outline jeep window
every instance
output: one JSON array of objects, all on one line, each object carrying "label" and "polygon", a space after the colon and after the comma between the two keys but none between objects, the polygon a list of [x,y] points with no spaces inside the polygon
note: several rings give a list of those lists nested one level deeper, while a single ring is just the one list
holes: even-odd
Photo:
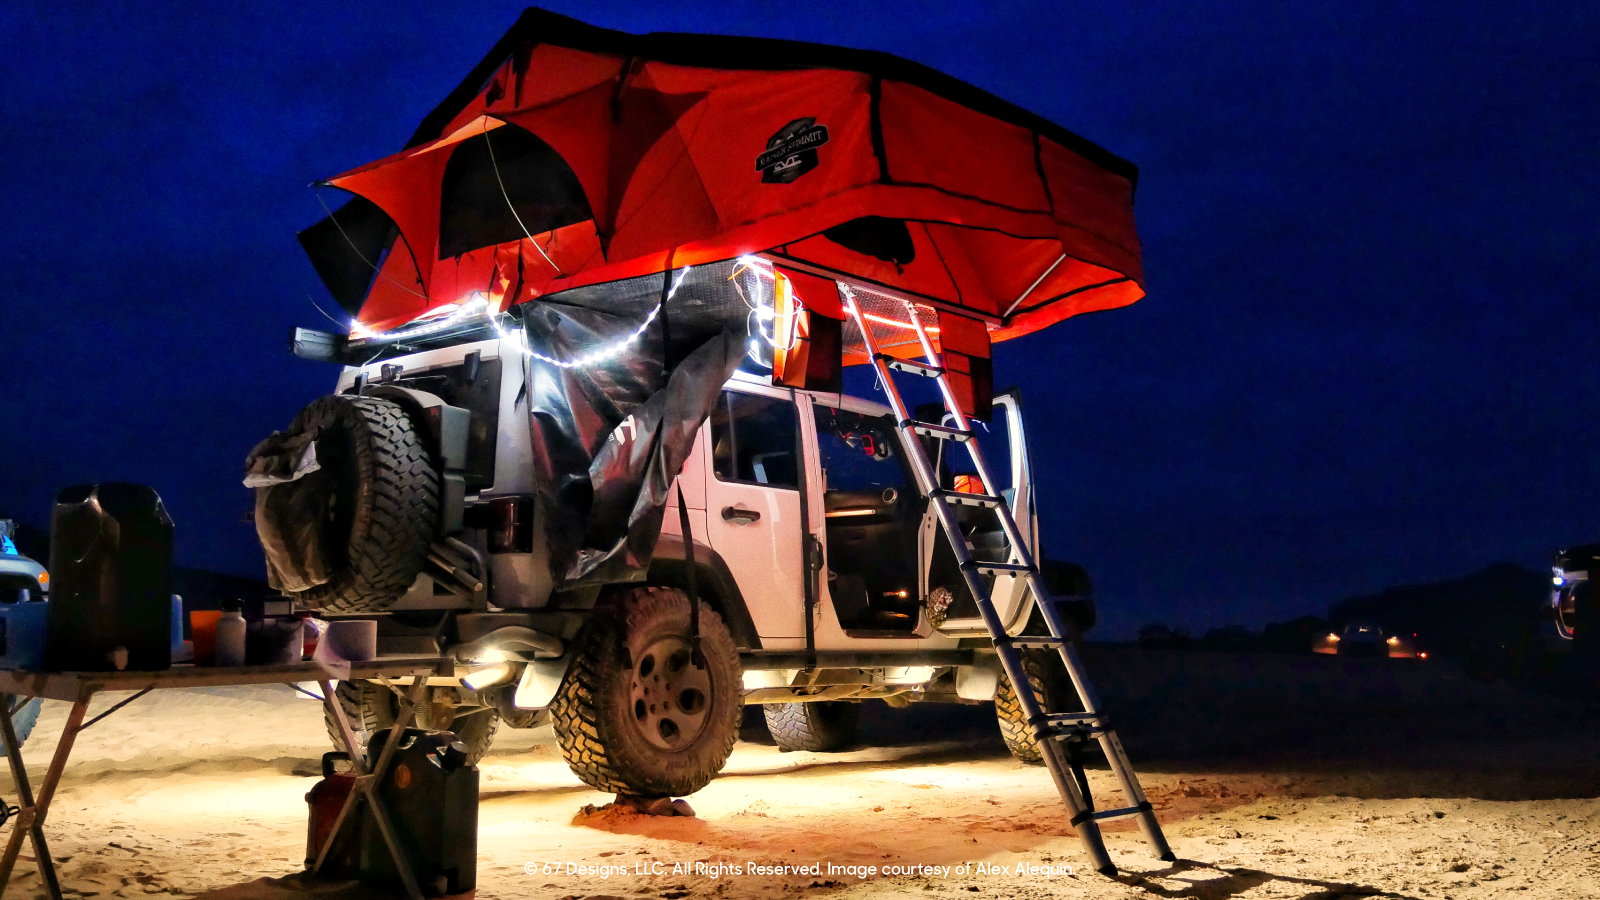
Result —
[{"label": "jeep window", "polygon": [[898,442],[891,419],[887,417],[875,417],[819,405],[814,406],[820,463],[823,469],[824,489],[828,491],[880,491],[890,487],[903,491],[908,483],[907,473],[901,463]]},{"label": "jeep window", "polygon": [[711,417],[714,473],[718,480],[792,489],[798,489],[798,472],[795,461],[798,426],[798,419],[794,404],[789,400],[727,391]]},{"label": "jeep window", "polygon": [[[940,479],[943,487],[970,492],[1000,494],[1010,502],[1014,495],[1010,454],[1009,409],[996,403],[990,422],[969,420],[991,475],[999,483],[992,485],[983,485],[970,455],[965,449],[951,442],[939,441],[932,451],[940,466]],[[948,426],[952,421],[943,421]]]}]

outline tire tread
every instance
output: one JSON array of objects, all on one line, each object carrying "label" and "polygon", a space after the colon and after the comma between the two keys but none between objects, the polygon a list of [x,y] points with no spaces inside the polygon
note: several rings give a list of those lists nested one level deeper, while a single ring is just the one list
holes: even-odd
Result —
[{"label": "tire tread", "polygon": [[423,567],[438,521],[439,479],[431,458],[410,418],[398,404],[377,398],[330,395],[308,405],[290,426],[292,431],[318,431],[342,427],[350,430],[358,483],[351,533],[347,544],[348,566],[329,581],[294,596],[306,608],[332,613],[382,612],[409,589]]},{"label": "tire tread", "polygon": [[[651,774],[628,771],[608,748],[601,727],[602,661],[625,645],[625,638],[650,622],[681,609],[687,599],[676,589],[652,586],[636,588],[617,597],[615,605],[596,609],[576,643],[573,660],[551,706],[553,725],[566,762],[582,782],[598,790],[618,794],[642,795],[661,794],[660,788],[650,785]],[[708,783],[724,765],[738,738],[738,712],[743,700],[736,700],[734,717],[725,724],[723,745],[713,749],[711,770],[694,773],[697,784],[682,784],[673,794],[689,794]],[[726,637],[726,626],[709,606],[701,606],[703,636],[715,627]],[[731,651],[732,641],[729,635],[726,642]]]}]

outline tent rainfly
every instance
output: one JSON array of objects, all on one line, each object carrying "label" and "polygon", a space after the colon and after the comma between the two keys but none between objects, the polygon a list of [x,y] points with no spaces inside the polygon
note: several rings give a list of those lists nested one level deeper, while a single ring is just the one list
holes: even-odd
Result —
[{"label": "tent rainfly", "polygon": [[[987,358],[989,342],[1028,334],[1080,313],[1128,305],[1143,296],[1140,253],[1132,209],[1137,167],[1057,125],[933,69],[886,54],[779,40],[668,33],[636,35],[603,29],[532,8],[423,122],[402,152],[324,181],[357,197],[300,238],[335,299],[366,329],[389,330],[478,292],[498,311],[576,288],[762,253],[812,275],[834,274],[924,300],[953,324],[970,355]],[[844,319],[837,296],[814,281],[797,296],[809,316]]]},{"label": "tent rainfly", "polygon": [[1128,305],[1144,295],[1132,206],[1137,168],[1079,136],[977,88],[892,55],[787,41],[684,34],[629,35],[530,9],[416,131],[404,151],[322,182],[356,196],[299,238],[332,295],[353,319],[350,345],[402,340],[469,311],[523,335],[537,504],[556,581],[569,586],[639,567],[650,559],[668,489],[724,382],[749,351],[784,386],[837,391],[842,365],[868,361],[841,304],[839,282],[848,282],[885,352],[910,355],[920,349],[903,319],[910,300],[930,325],[956,400],[968,414],[986,420],[992,388],[991,343],[1038,331],[1076,314]]}]

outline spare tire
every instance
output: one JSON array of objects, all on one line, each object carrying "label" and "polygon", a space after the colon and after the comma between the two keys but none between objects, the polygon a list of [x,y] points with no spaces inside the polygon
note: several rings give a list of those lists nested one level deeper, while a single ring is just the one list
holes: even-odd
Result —
[{"label": "spare tire", "polygon": [[290,595],[303,607],[341,614],[383,611],[410,588],[424,566],[427,550],[437,530],[440,479],[425,444],[405,410],[394,402],[370,397],[335,395],[322,397],[301,410],[289,431],[315,435],[318,462],[332,482],[328,524],[321,532],[332,575],[327,582]]}]

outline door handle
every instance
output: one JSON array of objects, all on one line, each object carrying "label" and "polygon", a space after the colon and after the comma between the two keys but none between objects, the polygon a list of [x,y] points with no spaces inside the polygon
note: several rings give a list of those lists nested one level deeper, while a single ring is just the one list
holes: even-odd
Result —
[{"label": "door handle", "polygon": [[733,524],[746,525],[759,521],[761,517],[758,511],[729,506],[722,509],[721,515],[724,520]]}]

